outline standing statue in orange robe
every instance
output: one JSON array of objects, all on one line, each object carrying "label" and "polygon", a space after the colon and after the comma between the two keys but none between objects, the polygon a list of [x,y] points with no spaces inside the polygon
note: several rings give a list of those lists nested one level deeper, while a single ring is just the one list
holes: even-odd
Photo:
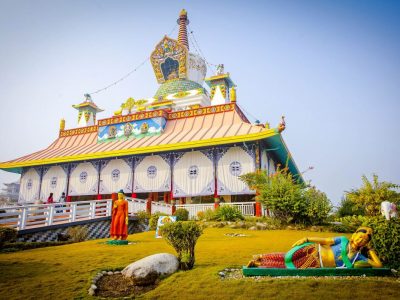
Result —
[{"label": "standing statue in orange robe", "polygon": [[128,202],[125,198],[125,195],[121,189],[118,193],[118,200],[114,201],[113,200],[112,215],[111,228],[110,233],[111,237],[115,240],[126,240],[128,233]]}]

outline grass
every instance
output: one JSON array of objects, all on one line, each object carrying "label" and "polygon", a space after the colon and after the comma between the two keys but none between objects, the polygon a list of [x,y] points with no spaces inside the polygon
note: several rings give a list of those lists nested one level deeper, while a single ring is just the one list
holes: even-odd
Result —
[{"label": "grass", "polygon": [[[196,264],[192,271],[178,272],[160,282],[157,288],[140,297],[144,299],[205,299],[211,297],[215,299],[324,299],[400,299],[400,281],[396,278],[270,278],[258,280],[252,278],[223,280],[219,279],[218,272],[226,268],[239,267],[247,263],[253,254],[282,251],[286,251],[296,240],[306,236],[319,236],[328,237],[336,234],[301,231],[278,230],[274,231],[253,231],[222,228],[223,229],[208,228],[200,238],[196,247]],[[29,250],[13,253],[0,254],[0,299],[92,299],[87,294],[91,279],[100,270],[120,269],[134,261],[152,254],[166,252],[175,254],[174,250],[162,239],[154,239],[154,231],[129,236],[129,240],[136,243],[125,246],[112,246],[104,244],[104,239],[53,247]],[[229,237],[224,234],[233,232],[246,234],[246,237]]]}]

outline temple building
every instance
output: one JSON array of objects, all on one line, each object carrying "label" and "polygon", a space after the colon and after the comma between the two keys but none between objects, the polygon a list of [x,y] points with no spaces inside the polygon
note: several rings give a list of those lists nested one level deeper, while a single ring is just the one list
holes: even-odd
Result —
[{"label": "temple building", "polygon": [[278,164],[287,166],[293,175],[302,177],[281,136],[285,126],[284,119],[275,129],[258,122],[252,124],[237,104],[236,87],[229,73],[225,72],[223,64],[218,66],[216,74],[206,79],[207,68],[205,59],[190,51],[187,30],[188,21],[186,10],[181,10],[178,21],[179,27],[178,39],[164,36],[149,56],[159,87],[152,98],[142,99],[129,98],[108,118],[98,119],[96,114],[102,111],[87,93],[83,102],[73,106],[78,112],[77,125],[70,129],[65,129],[65,121],[61,119],[59,137],[44,149],[10,161],[0,163],[0,169],[21,174],[19,200],[20,204],[46,200],[50,193],[54,193],[54,201],[58,200],[64,191],[68,201],[109,198],[111,193],[121,190],[133,197],[169,203],[173,200],[182,203],[207,203],[222,198],[227,202],[254,201],[255,193],[238,176],[261,169],[267,170],[271,174],[275,172]]}]

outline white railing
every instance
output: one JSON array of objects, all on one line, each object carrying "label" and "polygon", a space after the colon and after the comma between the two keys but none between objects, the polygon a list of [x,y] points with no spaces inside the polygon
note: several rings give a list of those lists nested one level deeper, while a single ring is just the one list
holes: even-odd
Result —
[{"label": "white railing", "polygon": [[0,213],[0,225],[9,226],[20,230],[38,227],[49,226],[53,225],[97,218],[111,216],[112,204],[111,199],[106,199],[104,200],[99,200],[75,202],[56,203],[50,204],[31,205],[8,207],[1,208]]},{"label": "white railing", "polygon": [[172,215],[172,206],[171,204],[167,204],[162,202],[151,202],[151,213],[153,214],[157,212],[163,213],[168,215]]},{"label": "white railing", "polygon": [[255,202],[234,202],[230,203],[220,203],[221,206],[231,206],[235,207],[241,212],[243,216],[253,216],[255,215],[255,211],[254,208]]},{"label": "white railing", "polygon": [[205,211],[208,209],[214,210],[214,204],[210,203],[212,204],[184,204],[176,205],[176,209],[182,208],[188,210],[189,212],[189,218],[192,219],[197,218],[198,211],[199,212]]},{"label": "white railing", "polygon": [[147,206],[146,205],[146,200],[139,199],[135,198],[127,198],[129,197],[125,198],[128,200],[128,211],[130,215],[137,213],[139,211],[146,211]]}]

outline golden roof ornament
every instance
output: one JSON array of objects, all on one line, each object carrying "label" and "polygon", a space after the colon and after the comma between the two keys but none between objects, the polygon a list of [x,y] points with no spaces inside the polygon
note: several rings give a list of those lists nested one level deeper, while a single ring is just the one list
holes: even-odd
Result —
[{"label": "golden roof ornament", "polygon": [[285,120],[285,116],[282,116],[281,119],[281,121],[278,126],[278,132],[280,133],[285,130],[286,126]]}]

